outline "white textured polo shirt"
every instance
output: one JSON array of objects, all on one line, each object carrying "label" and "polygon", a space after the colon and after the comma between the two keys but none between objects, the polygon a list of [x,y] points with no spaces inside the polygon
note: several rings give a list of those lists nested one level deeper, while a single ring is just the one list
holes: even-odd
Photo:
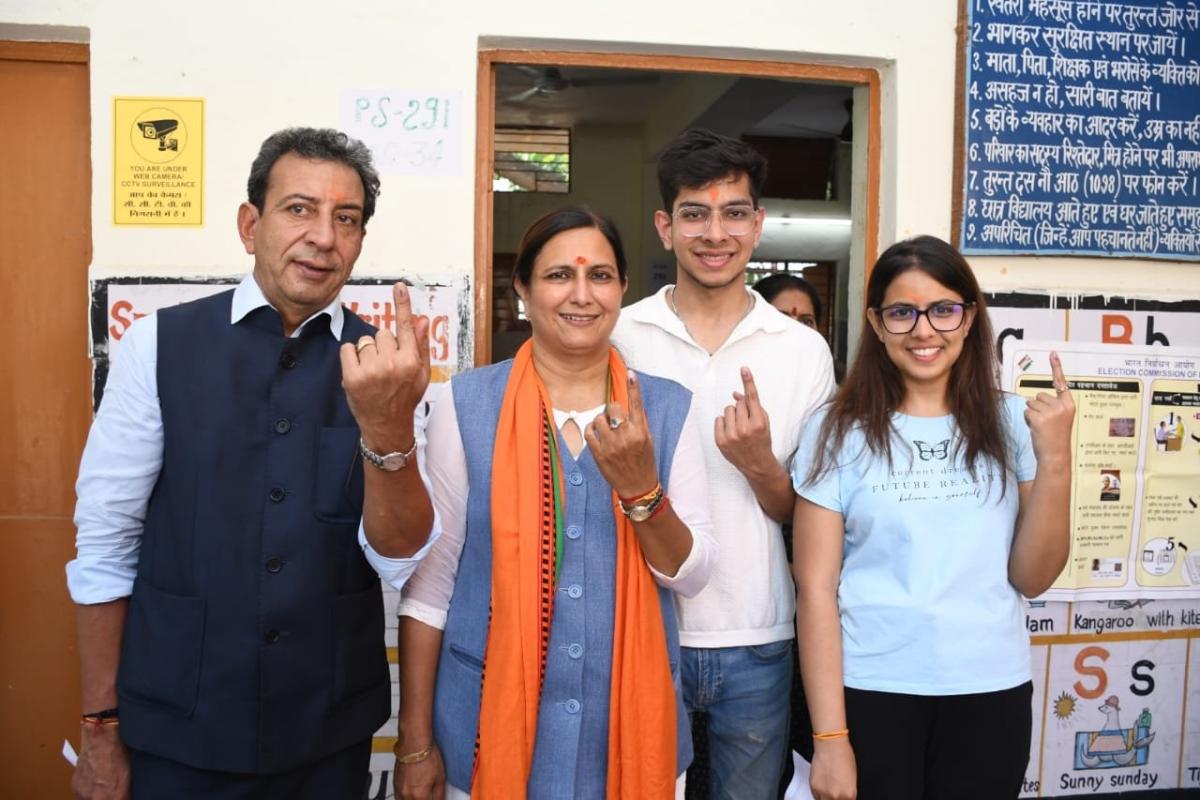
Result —
[{"label": "white textured polo shirt", "polygon": [[762,510],[747,479],[721,454],[715,443],[715,421],[733,401],[733,391],[743,392],[740,368],[749,367],[770,423],[772,449],[779,464],[788,469],[809,415],[831,396],[835,382],[829,348],[820,334],[777,311],[758,294],[746,289],[755,304],[713,355],[697,344],[667,303],[668,286],[656,294],[623,309],[611,339],[629,365],[642,371],[675,380],[693,392],[693,411],[701,429],[714,536],[720,549],[708,586],[692,598],[676,597],[681,646],[709,648],[758,645],[794,637],[795,592],[779,525]]}]

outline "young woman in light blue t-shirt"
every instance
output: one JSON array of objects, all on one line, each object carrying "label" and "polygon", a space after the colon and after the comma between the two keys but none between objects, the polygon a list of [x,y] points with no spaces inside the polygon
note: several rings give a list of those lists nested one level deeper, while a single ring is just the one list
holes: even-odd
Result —
[{"label": "young woman in light blue t-shirt", "polygon": [[1075,407],[1057,355],[1050,358],[1055,390],[1027,402],[999,390],[994,342],[978,284],[961,254],[940,239],[924,236],[897,243],[880,255],[868,282],[866,318],[870,326],[835,399],[809,422],[792,467],[798,500],[794,522],[798,638],[802,674],[814,731],[811,785],[816,799],[1017,798],[1031,746],[1031,695],[1029,654],[1019,594],[1034,598],[1049,587],[1065,564],[1069,549],[1070,434]]}]

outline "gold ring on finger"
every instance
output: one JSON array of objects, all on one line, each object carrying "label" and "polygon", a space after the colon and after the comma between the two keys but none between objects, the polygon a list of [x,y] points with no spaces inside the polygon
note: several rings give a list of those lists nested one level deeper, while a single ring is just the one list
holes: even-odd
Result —
[{"label": "gold ring on finger", "polygon": [[373,337],[364,337],[357,342],[355,349],[357,354],[362,352],[362,350],[369,346],[377,346]]}]

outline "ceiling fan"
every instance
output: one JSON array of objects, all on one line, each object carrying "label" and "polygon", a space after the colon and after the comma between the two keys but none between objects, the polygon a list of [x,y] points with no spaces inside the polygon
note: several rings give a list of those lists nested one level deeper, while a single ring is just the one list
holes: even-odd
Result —
[{"label": "ceiling fan", "polygon": [[571,88],[604,87],[651,84],[659,82],[659,76],[654,74],[628,75],[615,75],[608,77],[590,77],[566,78],[557,67],[537,68],[525,65],[514,65],[514,69],[523,73],[532,80],[532,86],[506,98],[510,102],[522,102],[538,97],[553,96]]}]

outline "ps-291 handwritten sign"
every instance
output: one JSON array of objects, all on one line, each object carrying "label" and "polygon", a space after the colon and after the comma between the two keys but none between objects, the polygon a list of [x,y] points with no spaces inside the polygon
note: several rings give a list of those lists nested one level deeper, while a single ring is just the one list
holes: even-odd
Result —
[{"label": "ps-291 handwritten sign", "polygon": [[460,168],[462,119],[465,108],[460,91],[424,92],[402,90],[371,89],[344,91],[341,98],[340,117],[342,129],[364,142],[371,148],[377,168],[384,174],[425,175],[458,175]]}]

